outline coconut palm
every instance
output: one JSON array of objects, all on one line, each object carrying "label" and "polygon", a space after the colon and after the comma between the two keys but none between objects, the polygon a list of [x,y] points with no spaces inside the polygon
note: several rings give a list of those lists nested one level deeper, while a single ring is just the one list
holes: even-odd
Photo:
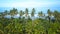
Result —
[{"label": "coconut palm", "polygon": [[47,12],[49,17],[50,16],[51,16],[52,13],[49,8]]},{"label": "coconut palm", "polygon": [[38,12],[38,16],[41,17],[39,16],[43,16],[42,10],[41,12]]},{"label": "coconut palm", "polygon": [[19,15],[20,13],[20,17],[25,14],[24,13],[21,9]]},{"label": "coconut palm", "polygon": [[10,15],[13,16],[17,14],[18,14],[18,13],[17,9],[13,8],[14,9],[10,10]]},{"label": "coconut palm", "polygon": [[60,22],[60,14],[56,9],[54,12],[54,16],[58,22],[59,20]]},{"label": "coconut palm", "polygon": [[35,9],[33,8],[31,13],[31,17],[33,17],[35,12]]},{"label": "coconut palm", "polygon": [[49,8],[47,12],[48,14],[49,23],[51,19],[51,16],[55,15],[52,13],[54,12],[49,11],[51,10]]},{"label": "coconut palm", "polygon": [[25,15],[27,18],[28,14],[28,8],[26,8],[25,11]]}]

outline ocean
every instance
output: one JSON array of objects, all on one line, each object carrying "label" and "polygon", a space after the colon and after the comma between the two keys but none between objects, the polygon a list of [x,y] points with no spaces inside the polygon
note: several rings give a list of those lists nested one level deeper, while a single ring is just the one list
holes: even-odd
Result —
[{"label": "ocean", "polygon": [[[44,13],[47,13],[47,10],[50,9],[53,13],[55,9],[56,10],[60,12],[60,7],[36,7],[35,9],[35,13],[37,13],[41,11]],[[0,7],[0,12],[4,12],[6,10],[10,11],[10,10],[14,8],[12,7]],[[26,8],[22,7],[18,7],[16,8],[19,12],[21,10],[25,11]],[[28,8],[29,12],[30,14],[33,8]]]}]

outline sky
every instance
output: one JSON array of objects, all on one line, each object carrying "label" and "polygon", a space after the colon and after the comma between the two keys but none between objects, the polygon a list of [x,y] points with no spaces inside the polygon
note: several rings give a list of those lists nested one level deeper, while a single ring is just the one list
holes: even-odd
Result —
[{"label": "sky", "polygon": [[[36,10],[36,12],[40,10],[44,11],[45,13],[45,10],[49,9],[53,10],[57,10],[60,11],[59,8],[60,10],[60,0],[0,0],[0,10],[5,10],[11,9],[7,7],[15,8],[23,10],[26,8],[28,8],[30,10],[33,8],[37,9]],[[3,8],[4,9],[2,9],[2,8]]]}]

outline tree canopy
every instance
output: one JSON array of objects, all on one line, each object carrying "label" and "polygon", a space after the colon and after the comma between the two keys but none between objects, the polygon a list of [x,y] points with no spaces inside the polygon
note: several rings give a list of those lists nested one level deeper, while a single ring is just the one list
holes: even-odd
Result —
[{"label": "tree canopy", "polygon": [[[55,17],[55,21],[53,23],[50,18],[50,21],[46,19],[38,18],[37,18],[33,20],[30,18],[30,15],[28,19],[25,19],[25,17],[19,18],[13,18],[7,19],[9,18],[3,18],[4,16],[3,17],[4,14],[5,13],[5,16],[7,14],[7,11],[6,9],[6,12],[5,12],[3,13],[0,13],[0,34],[60,34],[60,11],[59,13],[56,9],[53,13],[54,15],[53,16]],[[11,9],[9,14],[12,16],[16,15],[17,13],[18,15],[18,10],[14,8],[12,10]],[[28,11],[29,13],[28,9],[27,7],[24,14],[24,11],[20,10],[19,15],[21,16],[25,14],[27,14],[25,16],[29,14]],[[33,7],[31,14],[32,18],[35,14],[35,9]],[[39,11],[41,12],[38,12],[38,16],[42,16],[43,13],[44,15],[43,11]],[[50,14],[50,10],[48,8],[48,13],[46,14]],[[50,16],[52,15],[47,15]],[[46,17],[49,19],[47,16]],[[44,16],[43,15],[43,17],[44,17]]]}]

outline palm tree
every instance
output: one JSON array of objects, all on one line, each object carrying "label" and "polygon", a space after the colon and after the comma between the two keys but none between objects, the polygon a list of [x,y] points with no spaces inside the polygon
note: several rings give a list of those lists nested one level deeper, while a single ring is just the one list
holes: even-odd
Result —
[{"label": "palm tree", "polygon": [[59,14],[57,10],[54,11],[54,15],[56,18],[58,14]]},{"label": "palm tree", "polygon": [[35,9],[33,8],[31,13],[31,17],[33,17],[35,12]]},{"label": "palm tree", "polygon": [[38,16],[41,17],[39,16],[43,16],[42,10],[41,12],[38,12]]},{"label": "palm tree", "polygon": [[18,13],[17,9],[14,8],[11,10],[10,11],[11,16],[13,16],[17,14],[18,14]]},{"label": "palm tree", "polygon": [[50,16],[51,16],[52,13],[49,8],[47,12],[49,17]]},{"label": "palm tree", "polygon": [[20,17],[25,14],[24,13],[21,9],[19,15],[20,13]]},{"label": "palm tree", "polygon": [[48,14],[47,18],[48,18],[50,24],[50,20],[51,18],[50,17],[52,13],[51,12],[49,8],[47,12]]},{"label": "palm tree", "polygon": [[27,15],[25,15],[27,18],[28,14],[28,8],[25,9],[25,14]]},{"label": "palm tree", "polygon": [[32,33],[34,34],[34,33],[33,30],[34,32],[33,26],[34,28],[33,18],[34,18],[35,9],[33,8],[31,13],[31,17],[33,17],[32,19]]},{"label": "palm tree", "polygon": [[56,9],[54,12],[54,16],[56,19],[56,21],[60,21],[60,14]]}]

